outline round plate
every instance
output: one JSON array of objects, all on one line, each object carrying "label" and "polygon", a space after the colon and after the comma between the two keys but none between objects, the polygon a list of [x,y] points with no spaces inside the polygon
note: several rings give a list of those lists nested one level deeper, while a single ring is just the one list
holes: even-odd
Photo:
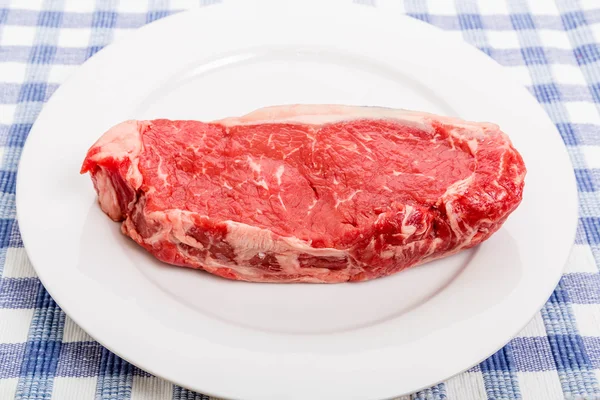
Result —
[{"label": "round plate", "polygon": [[[40,115],[25,146],[19,170],[17,194],[18,217],[26,249],[43,283],[60,306],[87,332],[111,350],[140,367],[183,386],[219,397],[253,399],[388,398],[432,385],[470,367],[498,350],[532,318],[556,286],[575,235],[577,204],[575,182],[568,156],[554,125],[526,90],[509,80],[498,65],[478,51],[421,22],[360,5],[313,5],[309,2],[297,8],[231,3],[176,15],[146,26],[95,55],[58,89]],[[89,177],[77,173],[88,148],[106,129],[125,119],[167,118],[209,120],[243,114],[260,107],[288,103],[332,103],[409,108],[499,124],[523,155],[528,171],[523,202],[500,231],[478,248],[371,282],[332,285],[244,283],[224,280],[202,272],[161,264],[120,233],[119,227],[100,211]]]}]

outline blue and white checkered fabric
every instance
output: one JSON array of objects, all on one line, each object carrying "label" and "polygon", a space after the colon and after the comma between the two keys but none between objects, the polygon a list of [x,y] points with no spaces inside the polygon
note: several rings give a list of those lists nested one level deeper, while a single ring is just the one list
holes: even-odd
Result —
[{"label": "blue and white checkered fabric", "polygon": [[[533,93],[555,123],[571,156],[577,178],[580,200],[579,230],[565,274],[549,301],[522,332],[500,351],[473,369],[432,388],[404,398],[465,400],[496,399],[600,399],[600,172],[600,0],[573,1],[563,0],[478,0],[434,1],[404,0],[404,13],[446,30],[448,34],[467,41],[496,60]],[[219,2],[206,0],[156,0],[147,2],[110,0],[98,2],[78,1],[0,0],[0,274],[0,399],[208,399],[203,395],[194,393],[152,376],[122,360],[93,340],[68,318],[42,287],[25,254],[15,215],[15,177],[23,143],[42,106],[73,69],[106,45],[134,29],[175,12]],[[362,0],[363,6],[377,6],[377,0]]]}]

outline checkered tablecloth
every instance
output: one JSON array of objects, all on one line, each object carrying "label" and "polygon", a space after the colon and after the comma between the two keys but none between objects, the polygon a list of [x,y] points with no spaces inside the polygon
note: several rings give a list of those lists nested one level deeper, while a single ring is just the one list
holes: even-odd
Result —
[{"label": "checkered tablecloth", "polygon": [[[467,400],[492,399],[600,399],[600,171],[600,0],[575,1],[531,0],[461,0],[451,1],[387,0],[401,3],[406,14],[442,28],[459,40],[465,40],[505,66],[506,71],[531,91],[556,125],[570,154],[577,179],[580,200],[578,233],[564,276],[548,302],[523,331],[499,352],[469,371],[427,390],[402,398]],[[40,110],[55,90],[74,69],[103,47],[141,26],[178,11],[203,6],[219,7],[218,2],[209,0],[85,1],[0,0],[0,273],[0,399],[208,399],[205,395],[194,393],[151,375],[122,360],[96,342],[71,321],[55,303],[40,283],[24,251],[15,214],[15,179],[22,146]],[[362,0],[357,7],[379,6],[377,0]]]}]

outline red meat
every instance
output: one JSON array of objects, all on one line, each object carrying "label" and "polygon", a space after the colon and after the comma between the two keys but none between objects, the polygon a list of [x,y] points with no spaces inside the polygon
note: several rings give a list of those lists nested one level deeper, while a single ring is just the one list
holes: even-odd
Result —
[{"label": "red meat", "polygon": [[449,255],[483,242],[499,228],[521,201],[526,171],[522,158],[498,126],[416,112],[381,108],[323,105],[296,105],[264,108],[242,117],[210,122],[179,120],[126,121],[111,128],[90,149],[80,172],[90,172],[103,211],[116,221],[122,221],[122,231],[159,259],[173,265],[202,269],[225,278],[258,282],[324,282],[362,281],[389,275],[418,264]]}]

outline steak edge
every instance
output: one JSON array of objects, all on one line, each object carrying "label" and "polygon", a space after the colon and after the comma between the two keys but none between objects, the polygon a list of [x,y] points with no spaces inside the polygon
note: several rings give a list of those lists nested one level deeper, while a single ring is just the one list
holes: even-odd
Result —
[{"label": "steak edge", "polygon": [[497,125],[467,121],[420,112],[372,107],[324,105],[294,105],[262,108],[244,116],[209,122],[159,119],[142,121],[128,120],[112,127],[89,149],[80,173],[90,173],[102,209],[113,221],[122,221],[121,231],[163,262],[178,266],[201,269],[224,278],[256,282],[297,282],[330,283],[368,280],[390,275],[418,264],[445,257],[481,243],[497,231],[521,202],[526,171],[523,159]]}]

